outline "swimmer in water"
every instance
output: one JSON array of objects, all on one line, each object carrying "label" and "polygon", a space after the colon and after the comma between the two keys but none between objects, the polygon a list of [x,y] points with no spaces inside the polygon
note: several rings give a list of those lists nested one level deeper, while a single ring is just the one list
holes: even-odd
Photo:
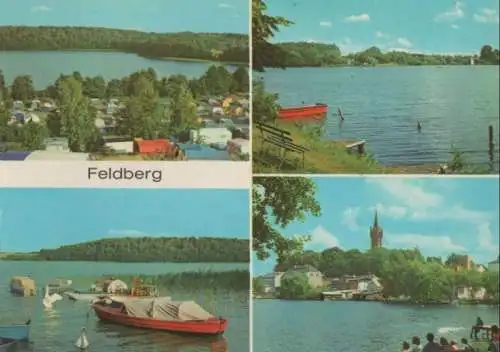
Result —
[{"label": "swimmer in water", "polygon": [[420,133],[422,129],[422,126],[419,120],[417,123],[417,131]]}]

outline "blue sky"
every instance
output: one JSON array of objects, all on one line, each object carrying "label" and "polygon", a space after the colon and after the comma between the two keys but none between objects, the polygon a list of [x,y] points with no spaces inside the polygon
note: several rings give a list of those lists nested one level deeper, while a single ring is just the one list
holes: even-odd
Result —
[{"label": "blue sky", "polygon": [[65,25],[78,26],[89,26],[119,28],[156,32],[175,32],[182,31],[205,32],[218,32],[249,33],[249,5],[248,0],[119,0],[87,0],[83,1],[69,0],[0,0],[0,25],[26,25],[33,26],[48,25],[61,26]]},{"label": "blue sky", "polygon": [[[384,231],[383,246],[387,248],[413,248],[418,247],[425,256],[440,256],[444,258],[452,252],[471,255],[476,263],[486,264],[497,258],[499,249],[499,205],[498,201],[499,187],[498,178],[446,178],[428,177],[424,178],[386,177],[364,177],[336,178],[314,178],[317,185],[317,199],[322,209],[322,215],[318,217],[308,216],[305,222],[294,222],[282,231],[287,237],[299,234],[310,234],[312,239],[305,248],[319,251],[336,246],[345,249],[354,249],[366,250],[370,247],[369,227],[373,221],[375,209],[378,209],[379,223]],[[275,262],[274,258],[264,261],[257,261],[254,255],[253,270],[256,275],[272,272]]]},{"label": "blue sky", "polygon": [[43,248],[55,248],[64,244],[71,244],[109,237],[134,236],[177,236],[249,238],[248,190],[172,189],[0,189],[0,246],[2,251],[31,251]]},{"label": "blue sky", "polygon": [[293,26],[282,29],[275,39],[277,41],[313,41],[338,44],[343,52],[356,52],[375,45],[384,50],[399,50],[435,53],[471,53],[478,52],[483,44],[499,45],[499,0],[407,0],[402,1],[386,0],[268,0],[268,14],[279,15],[295,22]]}]

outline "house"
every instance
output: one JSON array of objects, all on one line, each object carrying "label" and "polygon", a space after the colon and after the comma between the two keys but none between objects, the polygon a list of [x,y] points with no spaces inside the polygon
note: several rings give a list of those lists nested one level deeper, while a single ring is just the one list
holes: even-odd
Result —
[{"label": "house", "polygon": [[383,286],[377,276],[370,274],[358,276],[356,275],[345,275],[340,278],[335,278],[331,280],[331,285],[338,290],[354,290],[360,293],[372,293],[379,292],[383,290]]},{"label": "house", "polygon": [[258,277],[258,280],[262,283],[265,294],[266,293],[274,292],[274,273],[270,273]]},{"label": "house", "polygon": [[493,271],[499,272],[499,263],[500,257],[495,260],[488,263],[488,270]]},{"label": "house", "polygon": [[323,287],[325,284],[325,278],[323,274],[317,269],[310,265],[296,265],[292,268],[283,273],[278,273],[280,272],[275,273],[275,289],[281,287],[281,280],[286,277],[297,273],[301,273],[306,275],[308,279],[309,285],[314,288]]},{"label": "house", "polygon": [[222,107],[213,107],[212,110],[212,114],[215,115],[220,115],[220,116],[224,115],[224,111]]},{"label": "house", "polygon": [[473,269],[481,273],[483,273],[488,270],[483,264],[474,264],[474,265]]},{"label": "house", "polygon": [[456,294],[458,299],[470,299],[481,300],[485,299],[487,295],[486,290],[485,288],[479,288],[479,289],[475,291],[468,287],[464,286],[459,286],[458,285]]}]

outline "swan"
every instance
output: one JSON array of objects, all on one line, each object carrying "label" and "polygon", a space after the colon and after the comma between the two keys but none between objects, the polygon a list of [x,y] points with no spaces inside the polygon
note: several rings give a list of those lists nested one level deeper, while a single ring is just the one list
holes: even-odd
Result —
[{"label": "swan", "polygon": [[75,343],[75,346],[81,350],[82,351],[87,349],[89,345],[89,343],[86,334],[86,328],[84,327],[82,327],[81,332],[79,337]]},{"label": "swan", "polygon": [[50,309],[54,306],[53,305],[55,302],[63,299],[63,297],[57,293],[49,294],[49,288],[47,285],[45,288],[45,293],[44,297],[42,301],[43,304],[46,309]]}]

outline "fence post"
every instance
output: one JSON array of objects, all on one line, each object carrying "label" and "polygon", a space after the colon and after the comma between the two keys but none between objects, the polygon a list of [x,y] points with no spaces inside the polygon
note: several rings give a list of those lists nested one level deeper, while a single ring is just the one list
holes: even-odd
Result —
[{"label": "fence post", "polygon": [[492,170],[493,172],[494,162],[494,131],[493,126],[491,123],[488,127],[488,151],[490,163]]}]

